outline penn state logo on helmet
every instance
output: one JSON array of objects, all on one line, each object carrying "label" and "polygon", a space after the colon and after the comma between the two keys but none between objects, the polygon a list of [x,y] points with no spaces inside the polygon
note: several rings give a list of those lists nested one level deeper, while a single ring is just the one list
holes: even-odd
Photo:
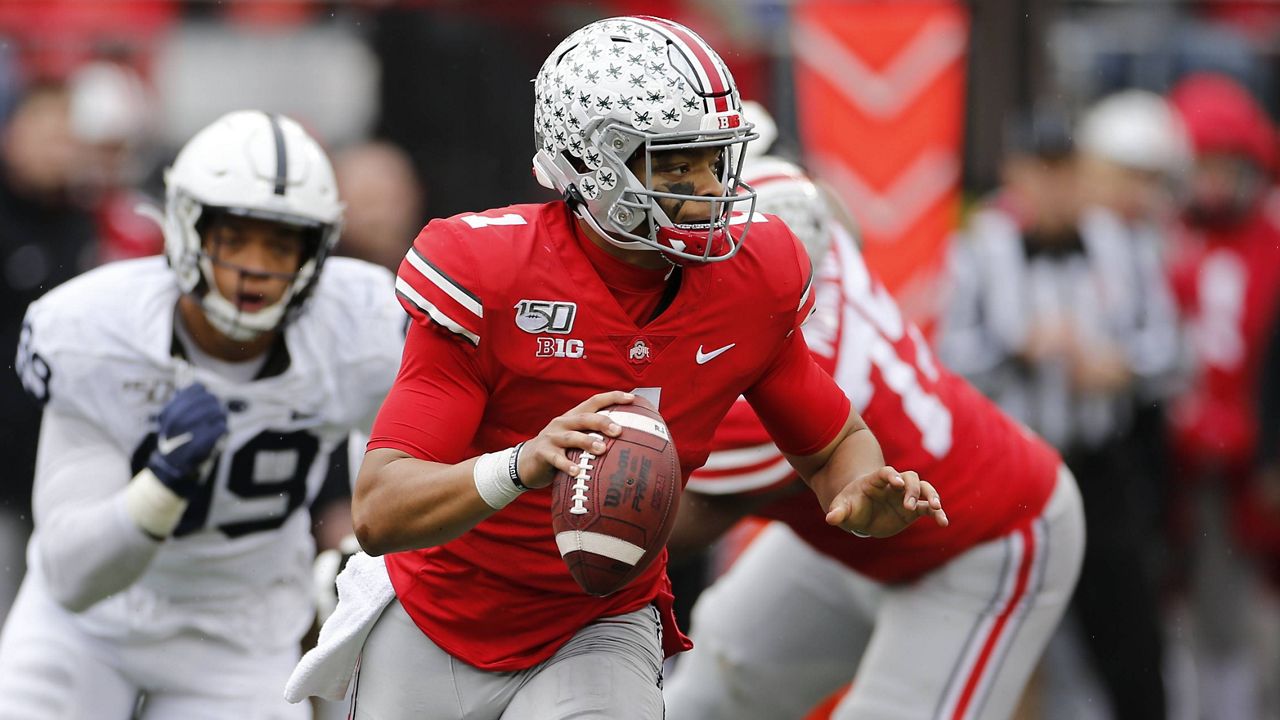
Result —
[{"label": "penn state logo on helmet", "polygon": [[[748,224],[756,196],[741,182],[741,169],[746,143],[755,137],[751,124],[743,118],[740,98],[734,80],[721,58],[693,30],[656,16],[618,17],[589,24],[567,37],[546,60],[535,80],[535,173],[540,183],[565,194],[579,216],[610,242],[624,248],[662,251],[672,262],[712,262],[728,259],[738,251],[746,226],[735,240],[727,231],[729,222]],[[626,163],[641,152],[648,155],[670,149],[723,148],[722,195],[714,197],[656,191],[631,172]],[[668,217],[656,201],[658,197],[713,204],[709,222],[680,225]]]}]

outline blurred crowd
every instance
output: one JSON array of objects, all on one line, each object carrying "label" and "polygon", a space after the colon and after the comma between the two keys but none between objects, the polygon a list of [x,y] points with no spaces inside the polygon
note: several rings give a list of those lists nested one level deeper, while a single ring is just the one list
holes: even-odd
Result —
[{"label": "blurred crowd", "polygon": [[[1113,4],[1108,8],[1064,2],[1027,4],[1045,42],[1039,77],[1010,76],[995,147],[981,158],[968,143],[965,160],[994,174],[966,170],[968,211],[956,221],[944,280],[938,286],[935,344],[942,359],[1060,450],[1080,483],[1088,517],[1088,549],[1071,616],[1048,652],[1022,710],[1027,718],[1276,718],[1280,716],[1280,198],[1275,113],[1280,93],[1272,65],[1280,36],[1280,13],[1266,4]],[[528,81],[556,38],[593,17],[640,12],[671,16],[699,30],[728,59],[745,95],[770,105],[778,122],[779,146],[804,161],[788,87],[787,2],[666,1],[654,2],[262,2],[202,3],[55,0],[0,5],[0,172],[0,354],[13,358],[26,306],[49,288],[101,262],[161,252],[161,233],[135,207],[155,202],[175,146],[212,117],[239,106],[278,110],[301,120],[331,149],[347,217],[338,250],[394,269],[425,220],[511,201],[543,199],[530,175],[532,95]],[[23,392],[10,362],[0,377],[0,435],[8,455],[0,473],[0,618],[21,579],[40,409]],[[347,530],[342,472],[335,471],[331,503],[316,513],[318,543],[333,547]],[[974,36],[984,31],[979,12],[996,4],[974,2]],[[333,464],[348,467],[360,450],[352,447]],[[680,582],[704,582],[699,565]]]},{"label": "blurred crowd", "polygon": [[1104,97],[1076,122],[1050,111],[1032,111],[1011,119],[1000,187],[973,212],[952,248],[949,295],[938,339],[939,355],[1015,416],[1056,445],[1078,478],[1085,503],[1088,544],[1072,615],[1077,652],[1052,647],[1045,661],[1041,717],[1274,717],[1277,710],[1274,583],[1280,512],[1271,483],[1275,438],[1261,430],[1274,400],[1259,401],[1264,381],[1279,370],[1266,355],[1278,321],[1280,238],[1273,174],[1276,149],[1272,121],[1240,82],[1217,72],[1193,72],[1178,79],[1165,97],[1133,88]]}]

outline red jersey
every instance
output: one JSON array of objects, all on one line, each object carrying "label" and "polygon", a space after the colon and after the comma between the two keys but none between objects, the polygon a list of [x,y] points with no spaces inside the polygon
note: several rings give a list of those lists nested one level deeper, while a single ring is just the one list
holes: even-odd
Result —
[{"label": "red jersey", "polygon": [[[951,522],[945,529],[930,521],[916,522],[898,535],[882,539],[854,539],[840,529],[827,525],[822,511],[807,494],[789,496],[770,505],[759,514],[785,522],[812,546],[862,574],[884,582],[907,582],[937,567],[975,545],[1004,534],[1040,513],[1053,489],[1060,458],[1050,446],[1011,419],[965,381],[936,362],[918,328],[904,321],[892,297],[869,273],[851,239],[839,232],[815,285],[817,310],[804,332],[812,353],[834,376],[877,437],[889,465],[916,471],[937,488]],[[710,460],[688,483],[688,489],[708,494],[752,493],[798,480],[747,404],[739,402],[717,432]]]},{"label": "red jersey", "polygon": [[1224,467],[1230,474],[1247,472],[1254,459],[1257,429],[1256,400],[1264,354],[1280,301],[1280,202],[1274,197],[1240,227],[1189,237],[1171,268],[1171,285],[1186,323],[1187,334],[1197,367],[1190,389],[1176,400],[1171,416],[1176,448],[1185,460],[1202,469],[1207,465]]},{"label": "red jersey", "polygon": [[[399,272],[396,290],[413,318],[401,371],[374,425],[369,448],[395,448],[419,458],[448,463],[508,447],[538,434],[549,421],[595,393],[643,387],[668,422],[685,478],[706,460],[716,426],[741,394],[748,396],[791,453],[813,454],[832,441],[849,416],[848,400],[809,355],[796,328],[812,311],[812,275],[804,250],[782,222],[757,215],[743,249],[728,262],[685,267],[679,290],[664,313],[640,328],[619,305],[584,251],[585,240],[564,202],[518,206],[434,221],[419,235]],[[555,544],[550,517],[551,492],[530,491],[449,544],[387,555],[386,564],[399,600],[424,633],[453,656],[482,669],[506,671],[528,668],[546,659],[587,623],[656,603],[664,619],[664,644],[668,654],[690,647],[673,622],[665,553],[633,583],[604,599],[586,595],[572,579]]]}]

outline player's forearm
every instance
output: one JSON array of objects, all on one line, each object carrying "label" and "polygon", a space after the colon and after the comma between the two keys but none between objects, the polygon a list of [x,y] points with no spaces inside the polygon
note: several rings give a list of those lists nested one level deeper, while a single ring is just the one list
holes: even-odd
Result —
[{"label": "player's forearm", "polygon": [[32,505],[37,535],[36,559],[55,599],[71,611],[80,611],[129,586],[143,574],[161,545],[146,535],[130,513],[129,497],[133,492],[128,459],[98,424],[75,415],[48,410],[43,414]]},{"label": "player's forearm", "polygon": [[878,441],[859,417],[848,422],[834,443],[827,462],[811,472],[806,472],[803,466],[797,464],[797,468],[817,497],[820,504],[824,510],[830,507],[832,500],[854,479],[876,471],[885,464]]},{"label": "player's forearm", "polygon": [[87,505],[68,508],[51,516],[39,529],[38,559],[52,595],[61,605],[74,612],[80,612],[100,601],[127,588],[143,575],[161,546],[160,542],[147,536],[137,525],[127,510],[122,493]]},{"label": "player's forearm", "polygon": [[457,538],[496,511],[479,495],[473,476],[475,458],[453,465],[424,461],[388,449],[374,449],[367,454],[361,468],[353,498],[352,512],[356,535],[362,548],[371,555],[436,546]]}]

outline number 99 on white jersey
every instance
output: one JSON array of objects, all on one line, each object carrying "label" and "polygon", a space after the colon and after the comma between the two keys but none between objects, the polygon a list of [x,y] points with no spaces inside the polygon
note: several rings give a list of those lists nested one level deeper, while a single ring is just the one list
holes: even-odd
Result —
[{"label": "number 99 on white jersey", "polygon": [[354,428],[365,430],[394,379],[402,347],[405,316],[395,298],[391,274],[368,263],[338,258],[327,264],[305,311],[284,328],[282,344],[253,381],[232,380],[183,360],[174,325],[178,290],[162,257],[110,264],[85,274],[52,291],[29,308],[21,357],[27,387],[49,410],[85,419],[108,436],[135,473],[143,468],[156,444],[157,417],[177,387],[198,380],[227,407],[229,432],[174,533],[136,584],[170,597],[224,596],[277,582],[296,583],[305,594],[312,546],[306,509],[325,479],[330,454]]}]

